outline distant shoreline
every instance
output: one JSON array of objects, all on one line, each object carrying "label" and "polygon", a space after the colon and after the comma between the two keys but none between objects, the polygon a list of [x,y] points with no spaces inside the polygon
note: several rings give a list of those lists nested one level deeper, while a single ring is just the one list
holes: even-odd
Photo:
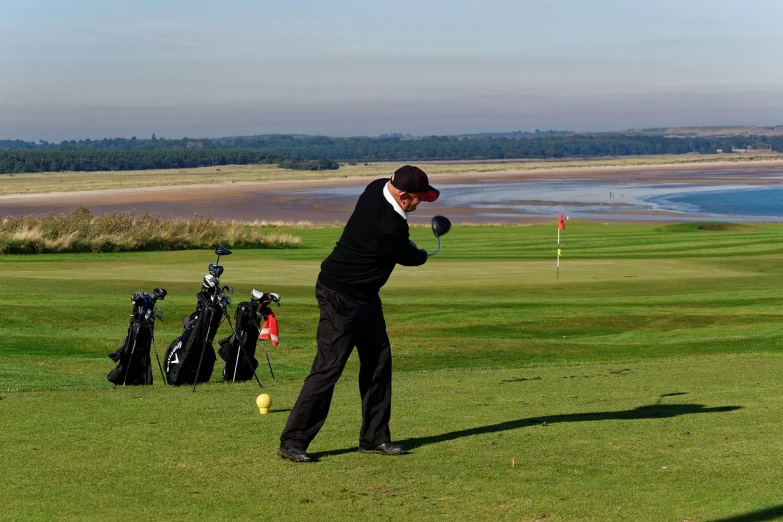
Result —
[{"label": "distant shoreline", "polygon": [[[354,169],[347,176],[312,179],[272,179],[257,181],[234,180],[221,182],[42,192],[0,195],[0,216],[40,213],[67,213],[82,205],[95,213],[118,211],[131,211],[167,214],[180,216],[211,215],[221,219],[307,221],[329,223],[344,220],[353,208],[355,196],[337,194],[328,198],[310,197],[307,191],[345,186],[358,187],[377,177],[388,176],[399,163],[377,164]],[[722,160],[637,164],[633,163],[606,165],[593,165],[575,161],[557,165],[547,162],[546,169],[541,163],[511,164],[472,164],[466,169],[454,169],[442,163],[413,162],[428,171],[432,185],[492,181],[513,182],[571,180],[602,185],[614,182],[648,184],[688,183],[718,185],[740,184],[761,186],[783,184],[783,176],[764,175],[766,170],[783,167],[783,157],[746,160]],[[489,221],[474,218],[468,209],[449,207],[448,211],[461,221]],[[519,215],[508,222],[527,223],[540,222],[542,217]],[[617,219],[632,221],[638,216],[623,216],[624,210],[617,208]],[[94,173],[107,181],[116,178],[119,173]],[[65,175],[54,184],[63,184],[70,179]],[[238,177],[249,169],[239,169],[234,176]],[[437,210],[438,202],[426,208]],[[178,173],[182,178],[190,173]]]},{"label": "distant shoreline", "polygon": [[[450,181],[462,181],[474,179],[515,177],[520,179],[533,178],[560,179],[564,177],[611,177],[618,172],[639,172],[640,178],[649,176],[649,170],[680,171],[680,175],[664,181],[692,182],[691,177],[682,175],[682,171],[697,170],[783,167],[783,156],[763,157],[747,157],[737,156],[730,159],[719,159],[687,156],[687,161],[656,163],[657,155],[644,157],[554,161],[489,160],[478,163],[473,160],[436,162],[432,161],[406,162],[422,166],[431,180]],[[135,192],[143,193],[172,190],[181,191],[211,189],[232,191],[229,185],[234,185],[233,189],[250,186],[267,188],[271,191],[292,190],[308,186],[321,187],[359,184],[363,181],[374,179],[379,175],[339,175],[341,171],[322,171],[319,177],[292,174],[283,179],[272,179],[257,181],[216,181],[209,183],[191,183],[159,184],[145,186],[110,189],[47,191],[0,194],[0,203],[4,200],[38,198],[78,197],[84,195],[111,195]],[[117,176],[123,172],[53,173],[17,174],[16,178],[29,177],[57,179],[58,174],[65,175],[77,174],[81,177]],[[375,162],[371,164],[377,171],[379,166],[389,165],[388,173],[405,162],[395,162],[381,163]],[[469,166],[476,166],[478,170],[442,171],[449,166]],[[193,169],[171,169],[171,172],[192,172],[222,170],[211,168]],[[631,163],[625,164],[589,164],[624,160]],[[127,171],[128,175],[147,172],[162,173],[166,171],[154,170],[150,171]],[[760,185],[774,183],[766,180],[747,180]],[[524,168],[490,168],[504,166],[513,167],[524,164]],[[0,175],[0,188],[5,181],[5,175]],[[424,166],[439,167],[437,171],[431,171]]]}]

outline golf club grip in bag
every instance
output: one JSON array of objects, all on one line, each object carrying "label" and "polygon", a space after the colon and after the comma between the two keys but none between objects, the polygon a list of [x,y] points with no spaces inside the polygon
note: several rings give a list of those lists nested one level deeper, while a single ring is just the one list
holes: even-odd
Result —
[{"label": "golf club grip in bag", "polygon": [[[211,377],[216,359],[214,348],[212,343],[222,319],[222,310],[219,305],[207,302],[203,294],[198,294],[198,303],[196,311],[183,319],[184,331],[169,345],[164,357],[164,370],[168,384],[176,386],[198,382],[207,382]],[[199,372],[199,363],[201,359],[201,367]]]},{"label": "golf club grip in bag", "polygon": [[123,343],[116,351],[108,355],[118,365],[107,374],[107,380],[116,385],[152,385],[153,381],[150,354],[150,349],[153,336],[154,321],[138,320],[134,318],[130,323],[127,335]]},{"label": "golf club grip in bag", "polygon": [[[234,333],[229,337],[219,340],[220,348],[217,353],[225,362],[222,374],[223,381],[244,381],[251,380],[259,364],[255,357],[261,318],[256,317],[251,302],[242,302],[236,307]],[[244,351],[240,349],[240,343]],[[250,359],[249,363],[245,355]]]}]

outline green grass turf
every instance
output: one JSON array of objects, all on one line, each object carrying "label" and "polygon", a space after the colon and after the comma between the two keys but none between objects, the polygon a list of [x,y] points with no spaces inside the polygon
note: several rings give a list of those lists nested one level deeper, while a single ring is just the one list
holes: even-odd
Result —
[{"label": "green grass turf", "polygon": [[[443,239],[442,253],[420,268],[398,268],[382,292],[395,365],[392,435],[414,451],[410,456],[391,458],[359,454],[355,449],[360,420],[355,353],[339,383],[329,420],[310,448],[320,460],[314,465],[293,465],[274,456],[278,437],[313,358],[317,308],[312,291],[319,264],[339,235],[340,229],[301,229],[302,247],[289,250],[239,250],[221,260],[226,269],[222,282],[236,287],[235,302],[249,297],[250,288],[281,292],[281,345],[270,350],[278,380],[272,381],[264,364],[258,373],[274,402],[271,415],[261,416],[255,407],[256,383],[221,384],[219,360],[211,383],[197,387],[165,388],[156,369],[154,387],[115,388],[104,379],[112,364],[107,356],[125,337],[132,293],[162,285],[170,292],[163,304],[166,320],[155,327],[160,355],[179,332],[181,316],[191,313],[201,278],[215,255],[205,251],[0,257],[0,458],[4,487],[0,488],[0,520],[162,519],[401,520],[711,520],[741,515],[737,520],[769,520],[783,513],[780,428],[783,409],[780,381],[783,315],[779,306],[783,228],[772,224],[741,227],[569,224],[561,238],[563,256],[558,280],[555,270],[556,227],[456,227]],[[420,246],[435,248],[428,229],[413,228],[412,237]]]}]

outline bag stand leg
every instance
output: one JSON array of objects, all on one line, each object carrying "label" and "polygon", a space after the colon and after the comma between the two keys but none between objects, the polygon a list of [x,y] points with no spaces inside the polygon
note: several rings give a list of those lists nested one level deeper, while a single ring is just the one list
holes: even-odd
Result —
[{"label": "bag stand leg", "polygon": [[[252,366],[251,359],[247,355],[245,351],[242,343],[240,341],[239,347],[248,363],[251,367],[255,378],[258,383],[260,388],[263,388],[263,386],[258,378],[255,370]],[[226,318],[234,336],[238,340],[239,340],[236,334],[236,332],[231,322],[230,317],[226,309],[223,307],[223,313]],[[236,364],[235,366],[235,372],[236,370]]]},{"label": "bag stand leg", "polygon": [[[236,382],[236,376],[239,360],[240,355],[240,351],[238,348],[235,363],[234,371],[233,373],[232,382]],[[236,339],[240,346],[244,345],[243,344],[244,339],[239,339],[236,335],[236,333],[234,333],[234,337],[232,338]]]},{"label": "bag stand leg", "polygon": [[123,386],[126,385],[128,373],[131,367],[131,364],[135,350],[137,340],[139,332],[139,325],[135,325],[135,332],[134,341],[130,355],[127,363],[127,367],[125,369],[125,373],[123,381]]},{"label": "bag stand leg", "polygon": [[152,342],[154,349],[157,361],[161,375],[164,385],[168,385],[167,380],[164,373],[162,369],[162,366],[159,357],[154,337],[154,333],[152,336]]},{"label": "bag stand leg", "polygon": [[[274,381],[275,379],[274,374],[271,363],[268,353],[266,345],[264,339],[260,339],[263,347],[268,364],[270,371],[271,376]],[[256,328],[258,331],[260,337],[261,333],[261,332],[257,325]]]},{"label": "bag stand leg", "polygon": [[197,367],[197,372],[196,372],[192,389],[192,392],[195,392],[196,386],[198,381],[198,377],[200,373],[200,369],[202,365],[204,355],[206,348],[207,341],[209,338],[211,327],[211,320],[208,325],[202,348],[201,354],[199,359],[199,363]]}]

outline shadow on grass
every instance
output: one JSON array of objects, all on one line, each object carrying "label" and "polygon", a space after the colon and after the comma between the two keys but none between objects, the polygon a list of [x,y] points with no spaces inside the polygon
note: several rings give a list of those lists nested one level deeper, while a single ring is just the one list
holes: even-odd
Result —
[{"label": "shadow on grass", "polygon": [[[657,404],[637,407],[631,410],[617,411],[578,413],[526,418],[514,420],[496,424],[460,430],[424,437],[418,437],[395,441],[410,450],[429,444],[443,442],[471,436],[506,431],[526,427],[568,422],[585,422],[611,420],[630,420],[664,418],[674,417],[682,415],[706,413],[718,413],[739,410],[740,406],[705,407],[704,405],[696,404],[662,405]],[[319,458],[327,456],[335,456],[358,451],[358,448],[345,448],[316,453],[312,456]]]},{"label": "shadow on grass", "polygon": [[783,505],[779,505],[771,508],[725,518],[717,519],[712,522],[759,522],[771,520],[778,520],[783,519]]}]

